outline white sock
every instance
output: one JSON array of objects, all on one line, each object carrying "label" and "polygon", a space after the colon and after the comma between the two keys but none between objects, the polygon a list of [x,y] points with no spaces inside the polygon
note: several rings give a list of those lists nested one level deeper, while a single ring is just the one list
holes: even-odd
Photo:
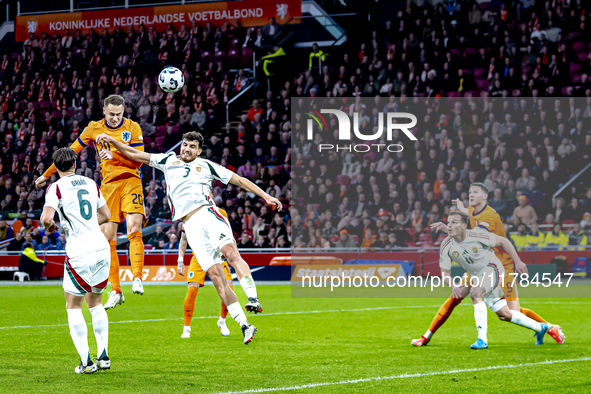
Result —
[{"label": "white sock", "polygon": [[427,330],[427,331],[424,336],[425,338],[430,339],[431,339],[431,338],[433,334],[431,331]]},{"label": "white sock", "polygon": [[220,316],[218,320],[218,323],[225,323],[226,319],[227,318],[223,318]]},{"label": "white sock", "polygon": [[258,298],[257,293],[256,286],[254,280],[251,275],[245,275],[239,282],[245,293],[248,298]]},{"label": "white sock", "polygon": [[184,331],[189,331],[190,333],[191,329],[191,326],[184,326]]},{"label": "white sock", "polygon": [[87,326],[81,309],[67,309],[68,319],[71,337],[83,363],[87,365],[90,360],[89,353],[89,348],[87,336]]},{"label": "white sock", "polygon": [[242,308],[238,302],[236,302],[232,304],[227,306],[228,311],[229,313],[232,317],[241,327],[245,325],[249,325],[245,314]]},{"label": "white sock", "polygon": [[483,302],[478,303],[474,305],[474,315],[477,329],[478,333],[478,337],[486,343],[488,343],[487,338],[487,305]]},{"label": "white sock", "polygon": [[108,333],[109,329],[108,322],[108,317],[106,312],[102,304],[100,304],[92,308],[88,308],[92,316],[92,323],[97,343],[97,355],[99,360],[106,358],[108,358]]},{"label": "white sock", "polygon": [[511,323],[513,323],[533,330],[536,332],[541,332],[542,328],[540,323],[528,317],[519,311],[511,310],[512,314]]}]

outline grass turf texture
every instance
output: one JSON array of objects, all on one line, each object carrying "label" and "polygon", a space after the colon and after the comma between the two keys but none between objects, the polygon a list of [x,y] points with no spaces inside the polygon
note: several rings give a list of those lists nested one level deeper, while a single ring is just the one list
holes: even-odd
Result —
[{"label": "grass turf texture", "polygon": [[[80,363],[69,334],[63,292],[60,286],[0,286],[0,392],[29,392],[62,393],[71,391],[133,393],[188,392],[207,393],[296,386],[349,380],[543,362],[549,360],[577,359],[591,356],[591,342],[588,331],[591,321],[591,299],[525,299],[523,304],[551,321],[562,325],[567,336],[567,344],[560,346],[547,335],[545,346],[535,346],[532,332],[508,323],[501,322],[489,311],[489,350],[471,351],[468,346],[476,339],[471,303],[466,299],[425,348],[413,348],[409,341],[424,333],[443,299],[292,299],[290,286],[259,286],[258,290],[265,312],[248,318],[260,331],[249,346],[244,346],[238,325],[228,316],[229,338],[222,337],[216,324],[220,303],[213,287],[207,286],[198,292],[191,339],[182,339],[182,307],[186,286],[146,286],[145,296],[132,295],[130,286],[123,287],[127,302],[108,313],[110,321],[109,352],[113,369],[91,375],[75,375],[74,368]],[[471,392],[583,392],[591,390],[591,361],[571,362],[414,377],[402,377],[354,383],[298,388],[288,391],[307,393],[375,392],[452,393],[467,390]],[[96,356],[94,334],[88,325],[91,355]],[[242,305],[246,301],[242,289],[236,287]],[[343,312],[319,311],[384,308]],[[88,324],[92,320],[85,305],[84,314]],[[3,328],[13,326],[33,326],[25,328]]]}]

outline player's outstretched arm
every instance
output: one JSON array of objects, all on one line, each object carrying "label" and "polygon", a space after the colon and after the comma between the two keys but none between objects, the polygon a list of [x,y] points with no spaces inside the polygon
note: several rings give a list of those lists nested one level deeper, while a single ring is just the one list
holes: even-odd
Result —
[{"label": "player's outstretched arm", "polygon": [[528,272],[527,266],[521,260],[515,248],[508,239],[497,235],[497,242],[495,246],[500,246],[504,248],[508,252],[510,256],[513,260],[515,264],[516,270],[521,274],[527,274]]},{"label": "player's outstretched arm", "polygon": [[111,217],[111,214],[109,209],[107,205],[106,204],[97,210],[97,216],[99,225],[101,225],[109,221]]},{"label": "player's outstretched arm", "polygon": [[184,256],[186,251],[187,243],[186,234],[182,231],[181,238],[179,244],[178,258],[177,265],[177,271],[181,276],[184,275],[185,266],[184,263]]},{"label": "player's outstretched arm", "polygon": [[468,208],[464,207],[464,206],[463,202],[459,199],[454,199],[453,201],[452,199],[452,204],[456,205],[457,209],[463,214],[465,215],[469,215],[469,211]]},{"label": "player's outstretched arm", "polygon": [[264,199],[267,204],[277,206],[278,211],[282,211],[282,205],[280,201],[276,198],[271,196],[261,189],[256,185],[246,178],[240,176],[236,174],[233,174],[229,182],[234,185],[238,186],[247,191],[251,192]]},{"label": "player's outstretched arm", "polygon": [[437,232],[442,232],[449,233],[448,228],[446,224],[442,222],[431,223],[430,228],[431,230]]},{"label": "player's outstretched arm", "polygon": [[[54,174],[56,173],[56,168],[53,163],[44,173],[35,180],[35,187],[42,187],[46,184],[48,179]],[[82,145],[82,141],[80,137],[69,147],[72,149],[79,154],[87,145]]]},{"label": "player's outstretched arm", "polygon": [[127,145],[126,145],[103,133],[97,136],[96,142],[107,142],[114,146],[127,158],[143,164],[150,164],[150,154],[136,149]]}]

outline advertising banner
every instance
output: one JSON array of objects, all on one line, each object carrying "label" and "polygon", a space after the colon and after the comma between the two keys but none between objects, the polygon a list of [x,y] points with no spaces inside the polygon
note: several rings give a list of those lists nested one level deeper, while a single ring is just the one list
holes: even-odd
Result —
[{"label": "advertising banner", "polygon": [[262,26],[269,23],[269,17],[275,17],[277,24],[294,23],[300,23],[299,19],[291,19],[297,16],[301,16],[301,0],[253,0],[245,1],[205,3],[186,5],[121,9],[100,11],[17,16],[15,29],[16,41],[25,41],[31,32],[37,35],[46,32],[52,37],[54,33],[63,34],[68,29],[73,35],[78,28],[84,35],[92,29],[101,34],[104,28],[112,32],[119,25],[124,32],[131,28],[136,29],[143,24],[148,28],[152,26],[158,31],[166,30],[168,24],[172,24],[178,30],[183,23],[189,28],[194,20],[202,26],[209,22],[216,26],[221,25],[225,22],[240,20],[243,27]]}]

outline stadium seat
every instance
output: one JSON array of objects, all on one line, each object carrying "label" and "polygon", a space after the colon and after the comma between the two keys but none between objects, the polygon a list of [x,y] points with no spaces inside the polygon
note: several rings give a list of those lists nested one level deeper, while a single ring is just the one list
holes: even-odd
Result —
[{"label": "stadium seat", "polygon": [[223,62],[226,56],[226,52],[223,50],[220,50],[216,51],[213,57],[213,62],[217,63],[218,62]]},{"label": "stadium seat", "polygon": [[241,40],[238,38],[234,38],[231,40],[230,47],[228,48],[233,49],[237,49]]},{"label": "stadium seat", "polygon": [[463,69],[463,73],[470,75],[472,75],[472,70],[470,69]]},{"label": "stadium seat", "polygon": [[447,237],[447,235],[443,234],[441,235],[437,238],[437,239],[434,244],[437,246],[441,244]]},{"label": "stadium seat", "polygon": [[145,250],[151,250],[153,249],[153,245],[149,244],[145,244],[144,246]]},{"label": "stadium seat", "polygon": [[230,49],[227,56],[226,61],[229,66],[232,67],[237,65],[239,58],[239,53],[237,49]]},{"label": "stadium seat", "polygon": [[39,109],[50,109],[51,107],[51,102],[49,101],[44,100],[44,101],[39,102]]},{"label": "stadium seat", "polygon": [[201,51],[201,55],[200,57],[202,62],[208,62],[211,60],[212,56],[211,52],[209,51]]},{"label": "stadium seat", "polygon": [[571,63],[569,67],[569,70],[570,74],[578,74],[580,73],[582,68],[581,64],[573,63]]},{"label": "stadium seat", "polygon": [[242,68],[246,68],[252,66],[252,60],[253,52],[251,49],[247,48],[243,48],[241,52],[240,59],[240,67]]},{"label": "stadium seat", "polygon": [[161,136],[155,138],[155,142],[156,146],[162,146],[165,137]]},{"label": "stadium seat", "polygon": [[575,221],[573,220],[566,220],[562,221],[562,224],[565,225],[571,225],[575,224]]},{"label": "stadium seat", "polygon": [[477,97],[477,93],[479,93],[476,91],[464,91],[463,93],[463,97]]},{"label": "stadium seat", "polygon": [[51,117],[55,119],[61,118],[61,111],[55,110],[54,109],[51,113]]},{"label": "stadium seat", "polygon": [[484,75],[485,71],[485,69],[483,68],[477,68],[473,70],[473,78],[478,79],[479,79]]},{"label": "stadium seat", "polygon": [[582,52],[586,50],[586,46],[585,43],[581,42],[574,42],[572,46],[573,51],[576,53]]},{"label": "stadium seat", "polygon": [[330,236],[329,239],[331,243],[335,244],[339,241],[340,237],[336,235],[332,235],[334,236]]},{"label": "stadium seat", "polygon": [[465,52],[470,55],[474,55],[476,53],[476,49],[474,48],[465,48]]},{"label": "stadium seat", "polygon": [[356,243],[358,246],[359,244],[359,237],[356,235],[351,235],[351,236]]},{"label": "stadium seat", "polygon": [[[450,91],[452,92],[448,92],[448,97],[451,98],[458,98],[462,96],[462,93],[458,91]],[[452,106],[454,105],[450,104],[451,107],[454,107]]]},{"label": "stadium seat", "polygon": [[475,82],[478,90],[488,90],[489,86],[489,84],[488,79],[475,79]]}]

